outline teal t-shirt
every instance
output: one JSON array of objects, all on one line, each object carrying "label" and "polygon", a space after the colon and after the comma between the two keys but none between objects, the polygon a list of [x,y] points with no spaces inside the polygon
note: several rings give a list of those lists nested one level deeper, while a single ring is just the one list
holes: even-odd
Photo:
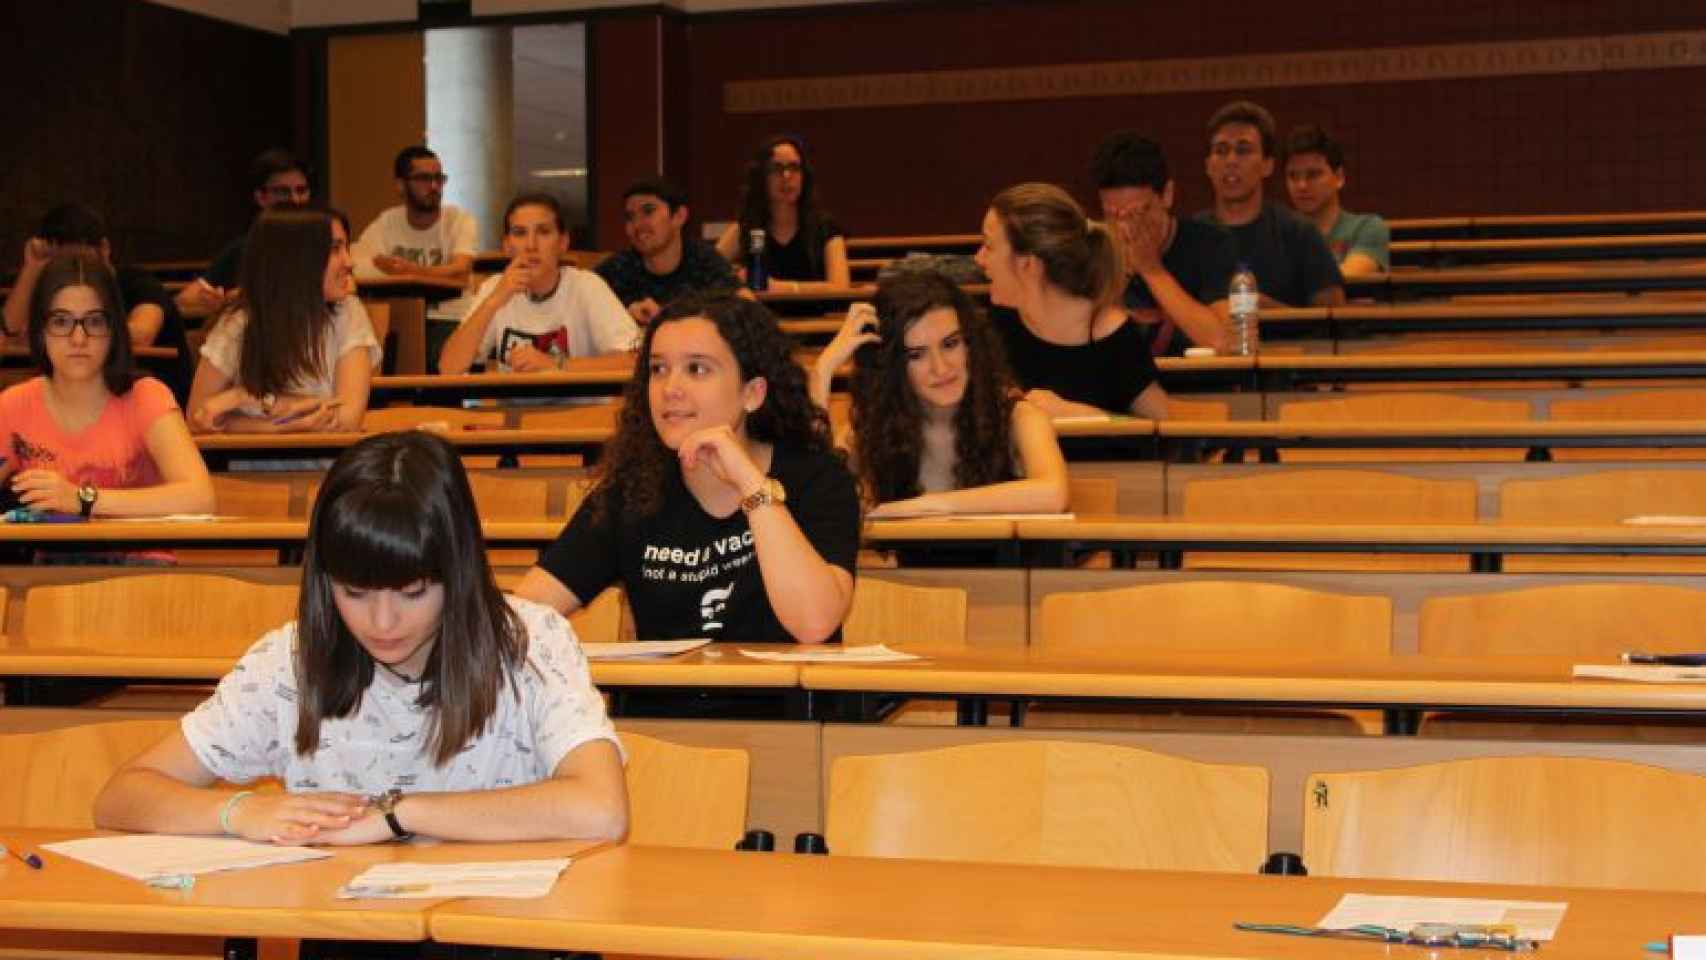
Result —
[{"label": "teal t-shirt", "polygon": [[1376,214],[1359,214],[1341,210],[1340,215],[1326,239],[1335,261],[1342,264],[1351,252],[1361,252],[1375,260],[1383,271],[1390,271],[1390,230],[1383,218]]}]

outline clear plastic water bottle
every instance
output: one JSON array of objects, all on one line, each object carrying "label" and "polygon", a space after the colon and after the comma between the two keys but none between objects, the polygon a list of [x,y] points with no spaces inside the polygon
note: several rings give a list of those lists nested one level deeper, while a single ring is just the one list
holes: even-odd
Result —
[{"label": "clear plastic water bottle", "polygon": [[764,229],[751,229],[749,233],[747,268],[747,286],[755,292],[765,291],[768,287],[768,277],[763,263],[766,235]]},{"label": "clear plastic water bottle", "polygon": [[1239,263],[1231,279],[1228,295],[1233,336],[1233,354],[1240,356],[1253,356],[1258,350],[1258,318],[1259,294],[1255,276],[1246,263]]}]

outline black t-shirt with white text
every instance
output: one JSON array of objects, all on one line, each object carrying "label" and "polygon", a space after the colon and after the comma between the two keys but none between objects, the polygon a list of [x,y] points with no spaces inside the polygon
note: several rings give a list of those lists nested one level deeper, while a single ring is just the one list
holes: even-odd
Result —
[{"label": "black t-shirt with white text", "polygon": [[[777,619],[765,589],[746,514],[738,509],[725,519],[708,515],[688,490],[678,470],[672,472],[658,513],[646,518],[631,517],[619,501],[611,503],[595,523],[588,499],[541,558],[540,566],[586,603],[614,583],[624,586],[640,639],[708,638],[744,642],[790,642],[794,639]],[[839,456],[829,452],[805,453],[776,447],[769,474],[784,486],[787,508],[807,539],[825,561],[854,573],[860,536],[859,505],[854,479]]]}]

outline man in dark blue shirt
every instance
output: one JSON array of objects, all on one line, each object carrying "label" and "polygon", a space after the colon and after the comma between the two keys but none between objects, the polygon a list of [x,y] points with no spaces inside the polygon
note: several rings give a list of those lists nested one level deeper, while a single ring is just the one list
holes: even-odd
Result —
[{"label": "man in dark blue shirt", "polygon": [[1234,101],[1219,109],[1208,123],[1209,145],[1206,168],[1215,199],[1214,207],[1199,213],[1197,219],[1227,227],[1234,237],[1241,261],[1255,273],[1263,303],[1297,307],[1344,304],[1343,275],[1319,231],[1310,223],[1289,210],[1264,202],[1264,182],[1275,170],[1275,129],[1272,117],[1264,108],[1248,101]]},{"label": "man in dark blue shirt", "polygon": [[608,258],[595,268],[637,322],[644,326],[670,301],[689,292],[741,289],[730,264],[707,242],[683,236],[690,213],[684,191],[665,179],[645,179],[630,186],[624,193],[625,230],[632,247]]},{"label": "man in dark blue shirt", "polygon": [[1103,217],[1119,240],[1128,282],[1124,298],[1135,319],[1146,326],[1153,356],[1179,356],[1192,344],[1225,351],[1230,345],[1228,286],[1237,261],[1237,249],[1228,231],[1210,223],[1179,220],[1173,213],[1174,184],[1158,143],[1132,132],[1123,131],[1112,134],[1098,147],[1092,165]]}]

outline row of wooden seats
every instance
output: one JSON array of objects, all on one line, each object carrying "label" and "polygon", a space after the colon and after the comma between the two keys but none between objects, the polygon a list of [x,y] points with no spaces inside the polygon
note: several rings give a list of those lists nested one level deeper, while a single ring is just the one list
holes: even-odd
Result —
[{"label": "row of wooden seats", "polygon": [[[830,771],[825,814],[830,854],[1145,869],[1253,872],[1266,858],[1269,778],[1264,767],[1207,764],[1123,746],[1034,740],[983,744],[901,754],[839,757]],[[1671,813],[1706,803],[1706,778],[1640,764],[1558,756],[1475,758],[1404,769],[1311,775],[1304,794],[1304,862],[1314,875],[1706,891],[1706,842],[1673,828]],[[744,751],[686,748],[625,732],[633,843],[727,848],[744,828],[748,771]],[[110,771],[170,730],[170,720],[88,725],[0,739],[14,775],[0,784],[0,823],[87,828],[91,801]]]}]

